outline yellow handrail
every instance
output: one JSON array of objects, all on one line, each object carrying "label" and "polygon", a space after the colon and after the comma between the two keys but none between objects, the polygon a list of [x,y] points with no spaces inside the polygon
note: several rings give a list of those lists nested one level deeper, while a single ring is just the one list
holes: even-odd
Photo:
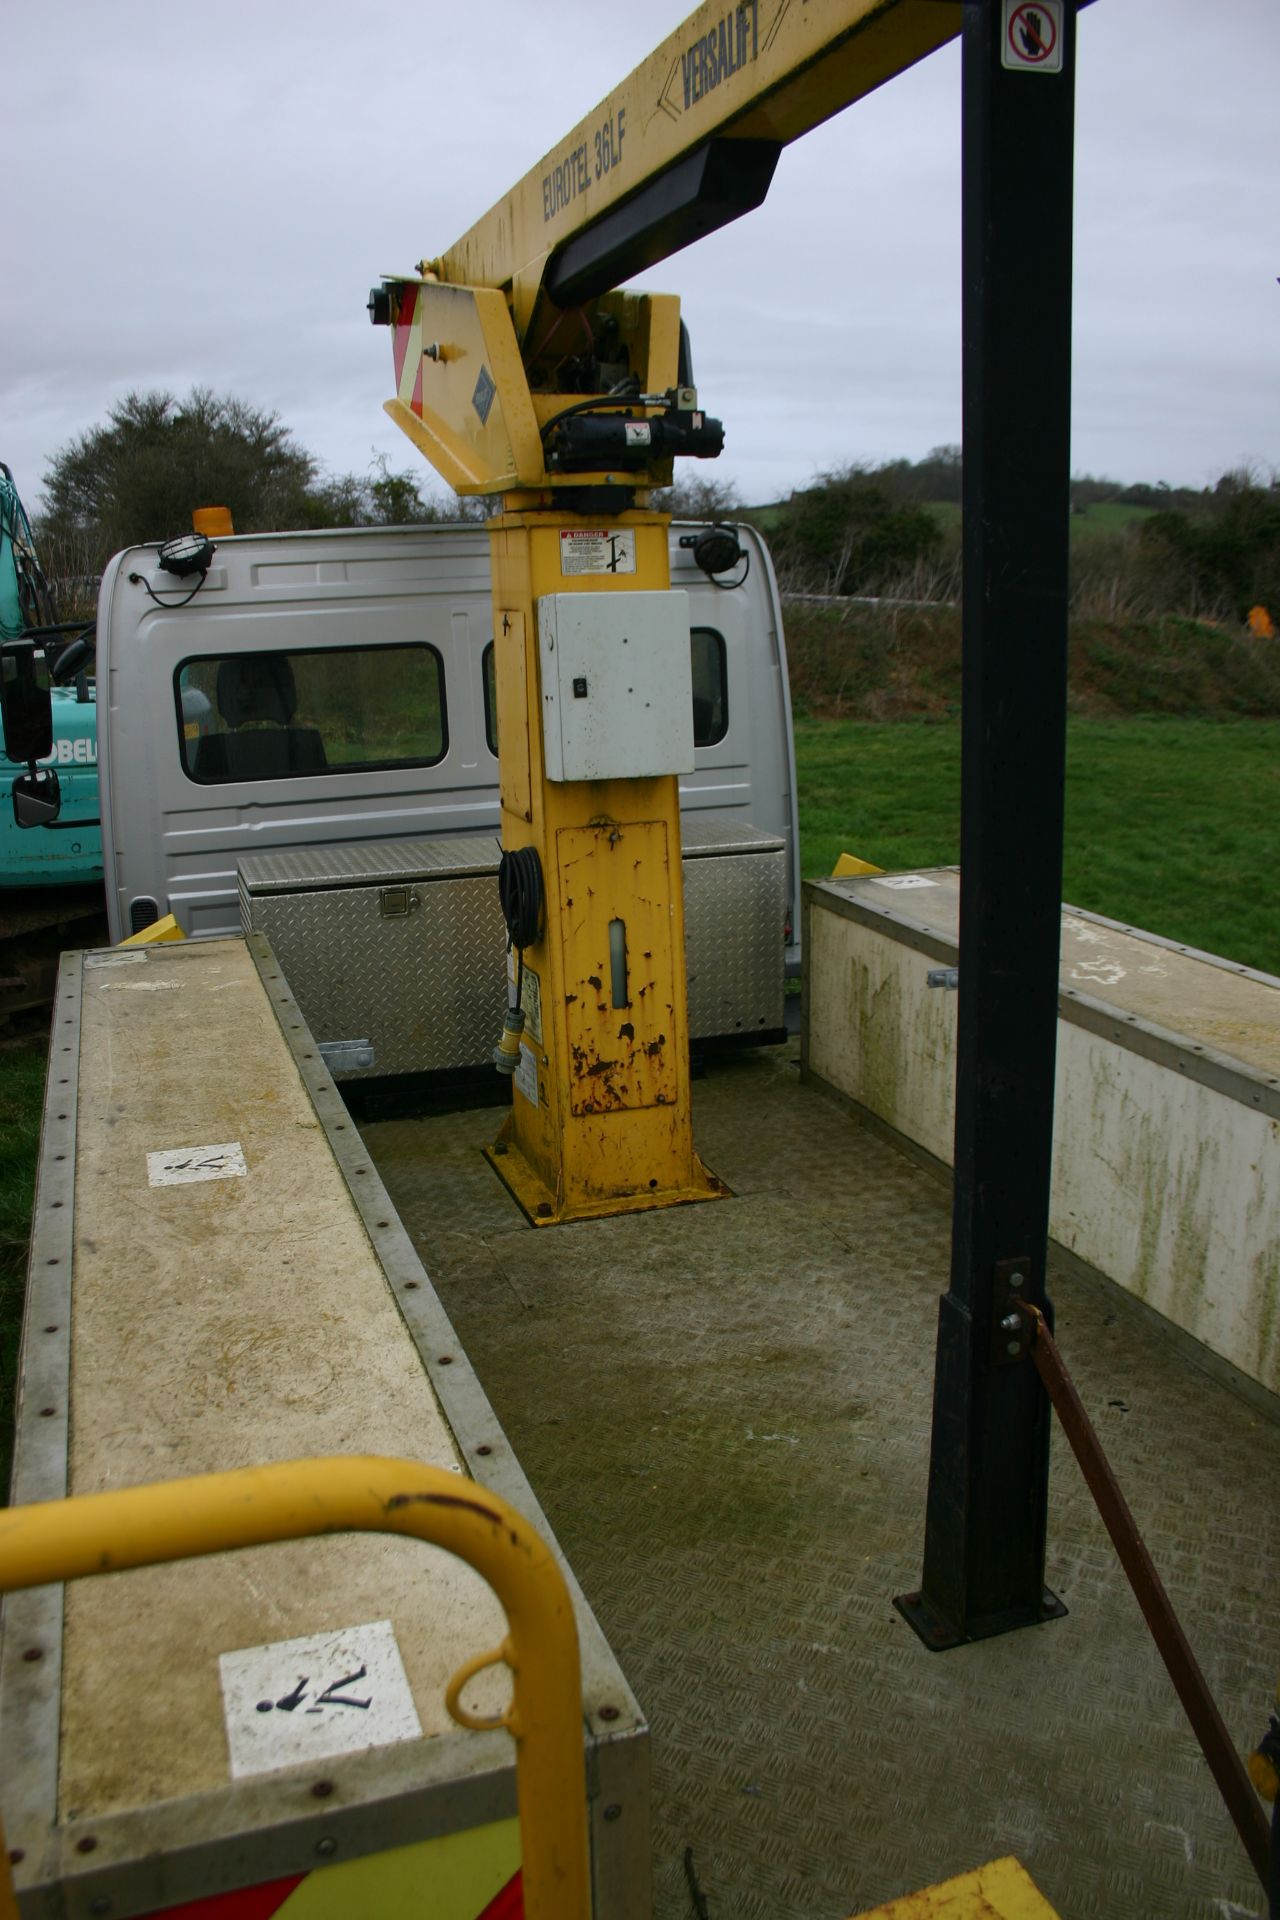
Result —
[{"label": "yellow handrail", "polygon": [[[514,1508],[489,1490],[442,1469],[391,1458],[338,1456],[293,1461],[0,1510],[0,1592],[325,1533],[364,1531],[406,1534],[445,1548],[466,1561],[488,1581],[505,1609],[509,1631],[503,1652],[513,1674],[513,1698],[502,1722],[514,1736],[526,1920],[591,1920],[580,1670],[573,1606],[561,1570],[544,1540]],[[0,1890],[0,1916],[16,1910],[6,1855]]]}]

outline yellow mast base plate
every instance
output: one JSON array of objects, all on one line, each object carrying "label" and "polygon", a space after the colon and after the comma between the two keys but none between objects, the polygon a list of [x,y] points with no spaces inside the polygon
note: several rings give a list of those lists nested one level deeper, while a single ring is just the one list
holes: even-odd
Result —
[{"label": "yellow mast base plate", "polygon": [[481,1150],[533,1226],[540,1227],[619,1214],[731,1197],[731,1190],[695,1156],[695,1181],[689,1187],[634,1191],[614,1196],[580,1197],[570,1205],[559,1203],[553,1190],[546,1185],[508,1135],[506,1126],[496,1141]]},{"label": "yellow mast base plate", "polygon": [[1011,1855],[935,1886],[894,1900],[858,1916],[854,1920],[1060,1920],[1058,1915],[1043,1898],[1021,1864]]}]

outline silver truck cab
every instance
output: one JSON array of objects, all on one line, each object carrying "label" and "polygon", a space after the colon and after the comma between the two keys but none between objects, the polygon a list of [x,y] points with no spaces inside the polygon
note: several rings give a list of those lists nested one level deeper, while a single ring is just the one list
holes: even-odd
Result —
[{"label": "silver truck cab", "polygon": [[[482,526],[438,526],[257,535],[222,539],[197,590],[161,569],[155,547],[132,548],[112,559],[102,582],[98,619],[99,759],[108,920],[115,941],[172,912],[187,936],[212,936],[257,926],[288,947],[289,926],[254,903],[285,894],[307,895],[311,965],[318,947],[316,894],[372,887],[384,905],[389,883],[497,868],[499,813],[488,538]],[[752,528],[739,527],[746,576],[732,589],[703,575],[675,524],[671,531],[671,584],[689,592],[696,768],[680,782],[686,854],[715,853],[721,878],[752,854],[772,852],[776,887],[738,886],[733,915],[749,896],[771,919],[763,937],[778,966],[797,961],[799,874],[794,763],[784,638],[776,583],[766,546]],[[324,1028],[302,976],[302,946],[281,962],[310,1022]],[[724,994],[706,1017],[716,1029],[772,1027],[772,1015],[726,1016]]]}]

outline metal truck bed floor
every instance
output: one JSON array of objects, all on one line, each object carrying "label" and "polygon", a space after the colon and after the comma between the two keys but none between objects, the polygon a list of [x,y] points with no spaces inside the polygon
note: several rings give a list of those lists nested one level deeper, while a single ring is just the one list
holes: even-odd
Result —
[{"label": "metal truck bed floor", "polygon": [[[1071,1609],[1066,1620],[936,1656],[924,1650],[890,1603],[920,1575],[937,1297],[947,1281],[950,1206],[944,1187],[799,1079],[794,1056],[761,1053],[716,1066],[695,1092],[698,1149],[737,1197],[717,1207],[679,1209],[533,1233],[477,1151],[495,1130],[493,1111],[368,1125],[364,1138],[653,1728],[656,1920],[689,1920],[686,1847],[713,1920],[835,1920],[1008,1851],[1017,1854],[1065,1920],[1154,1916],[1222,1920],[1262,1914],[1263,1901],[1061,1433],[1055,1433],[1047,1579]],[[1275,1602],[1280,1545],[1280,1429],[1190,1363],[1116,1288],[1057,1273],[1058,1338],[1238,1745],[1247,1750],[1263,1732],[1280,1661]]]}]

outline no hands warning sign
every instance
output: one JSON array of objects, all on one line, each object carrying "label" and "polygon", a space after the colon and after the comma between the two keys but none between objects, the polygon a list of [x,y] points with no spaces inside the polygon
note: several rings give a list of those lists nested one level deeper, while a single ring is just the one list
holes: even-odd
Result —
[{"label": "no hands warning sign", "polygon": [[1061,72],[1063,57],[1063,0],[1005,0],[1004,11],[1005,16],[1002,64],[1006,69],[1039,72]]}]

